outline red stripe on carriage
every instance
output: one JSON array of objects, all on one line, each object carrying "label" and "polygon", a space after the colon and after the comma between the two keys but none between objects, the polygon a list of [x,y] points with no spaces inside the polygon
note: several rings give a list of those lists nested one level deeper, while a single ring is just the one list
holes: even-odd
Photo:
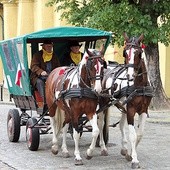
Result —
[{"label": "red stripe on carriage", "polygon": [[21,80],[22,74],[20,69],[17,73],[16,77],[17,75],[17,78],[15,84],[19,86],[20,88],[21,86]]}]

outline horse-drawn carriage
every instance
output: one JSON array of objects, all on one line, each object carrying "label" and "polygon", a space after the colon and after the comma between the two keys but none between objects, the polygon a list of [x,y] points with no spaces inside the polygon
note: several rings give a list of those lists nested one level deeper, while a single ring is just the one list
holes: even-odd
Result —
[{"label": "horse-drawn carriage", "polygon": [[[63,127],[63,140],[62,149],[65,157],[69,156],[66,144],[66,132],[71,131],[75,142],[75,165],[82,165],[82,159],[79,152],[78,143],[80,135],[84,132],[84,128],[92,132],[92,142],[87,151],[87,159],[91,158],[99,134],[100,132],[100,140],[99,144],[101,148],[101,155],[107,155],[107,150],[105,145],[108,140],[107,110],[113,104],[122,111],[122,117],[120,121],[120,128],[122,136],[122,145],[121,154],[132,162],[132,168],[139,168],[139,162],[137,158],[136,147],[142,138],[149,105],[152,97],[153,90],[148,79],[147,74],[146,59],[143,54],[143,50],[141,46],[141,42],[144,36],[130,38],[125,34],[124,36],[126,43],[124,54],[125,60],[125,64],[111,63],[104,72],[103,55],[111,39],[112,33],[89,28],[75,27],[59,27],[36,32],[8,40],[0,42],[0,52],[3,64],[9,91],[14,101],[17,108],[20,108],[21,115],[17,109],[9,110],[7,121],[8,138],[12,142],[18,142],[20,134],[20,127],[26,125],[26,137],[27,145],[30,150],[37,150],[39,145],[40,134],[48,133],[51,128],[53,132],[52,151],[54,154],[58,154],[58,134]],[[60,67],[55,69],[49,76],[46,83],[46,90],[48,110],[44,112],[41,102],[32,90],[29,77],[29,66],[28,55],[31,58],[34,53],[39,49],[39,45],[46,39],[51,39],[54,43],[54,50],[60,60],[68,47],[68,43],[71,39],[82,43],[84,48],[84,55],[80,64],[76,67]],[[132,153],[128,154],[127,141],[125,130],[126,119],[129,127],[129,134]],[[134,118],[136,111],[139,115],[138,133],[136,133],[134,125]],[[36,111],[41,116],[34,117],[26,112],[32,110]],[[50,115],[50,120],[44,118],[47,113]],[[85,126],[88,121],[91,123],[91,127]],[[105,47],[101,50],[98,50],[101,46]],[[82,117],[85,112],[86,117]],[[44,119],[42,124],[42,119]]]},{"label": "horse-drawn carriage", "polygon": [[[16,107],[20,109],[21,115],[17,109],[10,109],[8,115],[7,121],[8,133],[9,140],[12,142],[18,142],[20,135],[20,127],[26,125],[26,138],[29,150],[37,150],[39,145],[39,135],[42,133],[47,133],[50,129],[49,125],[50,125],[49,119],[44,118],[44,113],[42,100],[38,92],[33,90],[30,81],[30,73],[29,64],[32,57],[35,52],[39,50],[41,44],[44,40],[49,39],[53,42],[54,46],[53,49],[55,53],[61,62],[61,58],[68,49],[69,45],[69,41],[76,40],[82,44],[82,51],[84,53],[85,47],[92,48],[97,48],[99,49],[101,45],[104,45],[105,51],[111,39],[111,33],[104,31],[89,28],[79,27],[56,27],[58,28],[53,28],[35,32],[18,37],[7,40],[1,41],[0,46],[0,51],[3,64],[9,92],[14,102]],[[38,120],[34,117],[27,111],[36,111],[39,116]],[[80,123],[84,126],[87,121],[84,117]],[[34,125],[34,127],[30,128],[27,130],[29,126],[31,126]],[[91,129],[87,127],[87,131],[91,131]],[[43,125],[41,120],[41,119],[43,119]],[[69,130],[72,131],[71,127]]]}]

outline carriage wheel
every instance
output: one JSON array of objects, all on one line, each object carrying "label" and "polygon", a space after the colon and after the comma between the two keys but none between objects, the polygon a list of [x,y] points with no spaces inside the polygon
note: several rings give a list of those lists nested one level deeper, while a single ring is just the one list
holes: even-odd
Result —
[{"label": "carriage wheel", "polygon": [[38,150],[40,139],[40,137],[39,128],[33,127],[32,129],[31,126],[32,126],[37,122],[36,118],[29,118],[26,125],[26,136],[27,148],[28,146],[29,150],[34,151]]},{"label": "carriage wheel", "polygon": [[10,109],[8,113],[7,120],[7,129],[8,137],[10,142],[18,142],[20,135],[20,117],[19,113],[17,109]]},{"label": "carriage wheel", "polygon": [[[109,121],[107,109],[103,111],[105,112],[104,113],[105,117],[104,115],[104,120],[103,135],[104,141],[106,145],[107,145],[109,138],[109,130],[108,121]],[[99,146],[100,142],[100,138],[99,135],[96,142],[96,146],[99,147],[100,145]]]}]

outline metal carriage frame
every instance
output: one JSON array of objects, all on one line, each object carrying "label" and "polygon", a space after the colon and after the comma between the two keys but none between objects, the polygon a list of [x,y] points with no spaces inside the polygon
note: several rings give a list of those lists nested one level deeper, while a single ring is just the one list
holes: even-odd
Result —
[{"label": "metal carriage frame", "polygon": [[[6,40],[0,42],[0,53],[4,69],[4,71],[7,82],[9,92],[14,102],[17,109],[10,109],[8,113],[7,121],[7,125],[8,137],[10,142],[18,142],[20,135],[20,130],[21,126],[26,126],[26,137],[27,145],[30,150],[37,150],[39,146],[40,134],[45,134],[49,132],[50,128],[50,122],[48,118],[48,113],[46,119],[46,113],[43,106],[41,102],[35,95],[32,89],[29,76],[30,74],[29,65],[29,61],[37,50],[39,50],[40,45],[44,40],[49,39],[53,41],[54,45],[54,52],[56,53],[60,61],[64,51],[68,50],[68,44],[70,40],[76,40],[84,45],[81,47],[95,48],[99,48],[103,43],[106,50],[111,40],[112,34],[109,32],[104,31],[90,28],[82,27],[56,27],[54,28],[46,29],[28,34],[10,39]],[[88,132],[92,129],[85,124],[89,121],[85,118],[80,119],[80,126],[82,133],[86,131]],[[105,142],[107,143],[108,139],[107,116],[105,119],[105,125],[104,132]],[[38,113],[34,118],[32,115],[32,111],[35,111]],[[72,135],[72,130],[70,125],[69,131]],[[30,113],[27,112],[31,111]]]}]

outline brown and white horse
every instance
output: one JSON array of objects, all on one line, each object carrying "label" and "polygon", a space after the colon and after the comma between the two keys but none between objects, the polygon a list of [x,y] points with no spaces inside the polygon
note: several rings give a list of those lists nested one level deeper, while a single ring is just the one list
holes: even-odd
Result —
[{"label": "brown and white horse", "polygon": [[[113,96],[112,97],[111,101],[122,111],[122,115],[119,124],[122,136],[122,145],[121,154],[125,156],[127,160],[131,161],[132,165],[132,168],[139,168],[139,161],[137,155],[136,149],[143,135],[145,122],[147,117],[148,112],[148,108],[153,95],[153,90],[148,80],[145,55],[143,55],[143,50],[140,45],[143,38],[143,34],[137,38],[135,37],[129,38],[125,33],[124,36],[126,43],[124,54],[125,60],[125,64],[121,64],[115,63],[109,65],[103,79],[103,90]],[[125,126],[128,122],[129,134],[129,138],[131,149],[130,153],[128,153],[128,142],[125,131]],[[137,112],[139,116],[138,122],[138,126],[135,125],[134,117]],[[104,100],[107,102],[103,105],[109,105],[110,100]],[[103,104],[103,100],[100,102]]]},{"label": "brown and white horse", "polygon": [[68,157],[69,155],[66,143],[66,135],[70,121],[72,123],[73,131],[73,137],[75,144],[75,149],[74,153],[75,157],[75,165],[81,165],[83,164],[79,149],[79,139],[80,137],[79,120],[84,113],[91,124],[92,128],[92,142],[90,146],[87,151],[87,159],[90,159],[92,157],[92,153],[95,147],[97,136],[98,138],[99,130],[97,123],[97,116],[96,111],[98,103],[98,93],[100,93],[102,88],[101,84],[103,76],[103,65],[104,63],[102,59],[103,54],[103,50],[99,51],[92,49],[88,49],[85,53],[81,61],[78,66],[74,67],[60,67],[55,69],[49,76],[46,82],[46,88],[47,104],[49,109],[49,113],[51,125],[53,133],[52,146],[52,153],[57,154],[58,152],[58,138],[61,130],[63,129],[63,137],[62,150],[64,157]]}]

